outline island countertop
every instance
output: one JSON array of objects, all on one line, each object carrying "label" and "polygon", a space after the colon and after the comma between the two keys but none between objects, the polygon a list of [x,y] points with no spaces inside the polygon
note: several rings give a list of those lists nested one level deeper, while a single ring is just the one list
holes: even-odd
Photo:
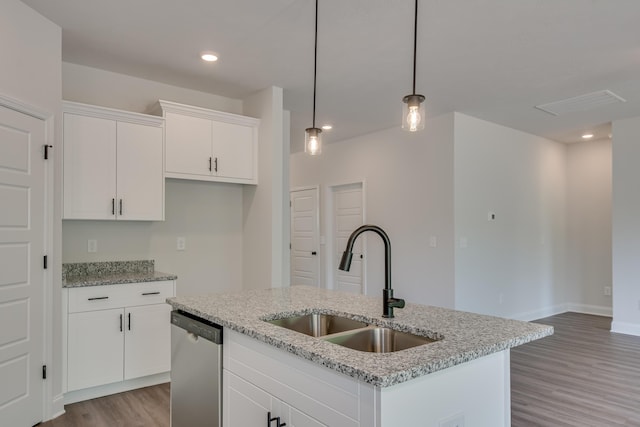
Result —
[{"label": "island countertop", "polygon": [[[290,287],[170,298],[166,301],[176,310],[181,310],[251,337],[323,366],[380,387],[387,387],[454,366],[553,334],[553,328],[549,326],[429,306],[407,303],[405,309],[395,309],[395,319],[382,318],[382,297],[372,297],[322,289],[306,286]],[[354,350],[265,322],[273,319],[310,313],[335,314],[376,325],[425,336],[438,336],[442,339],[429,344],[391,353],[371,353]]]}]

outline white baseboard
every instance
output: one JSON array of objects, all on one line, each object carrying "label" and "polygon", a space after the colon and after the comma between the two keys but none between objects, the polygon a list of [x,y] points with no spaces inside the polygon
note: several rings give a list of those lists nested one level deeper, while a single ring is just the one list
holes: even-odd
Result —
[{"label": "white baseboard", "polygon": [[528,312],[524,313],[521,313],[514,315],[508,317],[515,320],[527,321],[531,321],[563,313],[568,311],[568,304],[560,304],[558,305],[538,310]]},{"label": "white baseboard", "polygon": [[640,324],[623,322],[613,320],[611,328],[611,332],[625,334],[629,335],[640,336]]},{"label": "white baseboard", "polygon": [[570,303],[569,302],[567,311],[601,316],[612,317],[612,307],[600,306],[582,304]]},{"label": "white baseboard", "polygon": [[64,405],[109,395],[123,392],[139,388],[162,384],[170,381],[170,372],[157,374],[125,381],[79,390],[68,392],[64,394]]},{"label": "white baseboard", "polygon": [[516,314],[508,317],[516,320],[531,321],[567,312],[573,312],[601,316],[612,317],[612,307],[590,305],[574,303],[565,303],[529,312]]}]

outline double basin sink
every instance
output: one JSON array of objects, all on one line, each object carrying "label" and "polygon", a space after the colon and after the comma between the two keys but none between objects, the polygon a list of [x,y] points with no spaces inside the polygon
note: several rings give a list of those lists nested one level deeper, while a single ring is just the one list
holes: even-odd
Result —
[{"label": "double basin sink", "polygon": [[311,313],[311,314],[289,317],[266,321],[270,323],[279,326],[355,350],[376,353],[386,353],[399,351],[434,342],[438,340],[430,338],[396,330],[390,328],[371,325],[363,322],[332,314]]}]

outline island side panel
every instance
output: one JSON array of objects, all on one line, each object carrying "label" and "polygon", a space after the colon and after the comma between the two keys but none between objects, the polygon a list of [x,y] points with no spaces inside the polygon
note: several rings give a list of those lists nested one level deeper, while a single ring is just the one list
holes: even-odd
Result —
[{"label": "island side panel", "polygon": [[432,426],[464,425],[466,427],[510,427],[510,350],[505,350],[472,361],[389,387],[377,389],[379,404],[379,426],[419,425]]}]

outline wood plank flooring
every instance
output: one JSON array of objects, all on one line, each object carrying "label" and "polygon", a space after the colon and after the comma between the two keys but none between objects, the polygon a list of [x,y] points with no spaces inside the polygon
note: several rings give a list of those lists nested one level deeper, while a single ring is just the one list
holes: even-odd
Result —
[{"label": "wood plank flooring", "polygon": [[65,414],[53,420],[40,424],[39,427],[169,427],[170,413],[170,387],[167,383],[80,402],[65,406]]},{"label": "wood plank flooring", "polygon": [[573,313],[564,313],[535,321],[555,327],[555,335],[512,349],[511,353],[512,427],[548,426],[553,427],[573,426],[589,427],[640,426],[640,337],[610,333],[611,318]]},{"label": "wood plank flooring", "polygon": [[[610,333],[611,318],[573,313],[566,313],[535,321],[555,326],[555,335],[512,349],[511,362],[512,427],[589,427],[640,426],[640,337]],[[41,427],[169,427],[169,383],[157,386],[146,388],[78,403],[66,406],[66,414],[54,420],[41,424]]]}]

